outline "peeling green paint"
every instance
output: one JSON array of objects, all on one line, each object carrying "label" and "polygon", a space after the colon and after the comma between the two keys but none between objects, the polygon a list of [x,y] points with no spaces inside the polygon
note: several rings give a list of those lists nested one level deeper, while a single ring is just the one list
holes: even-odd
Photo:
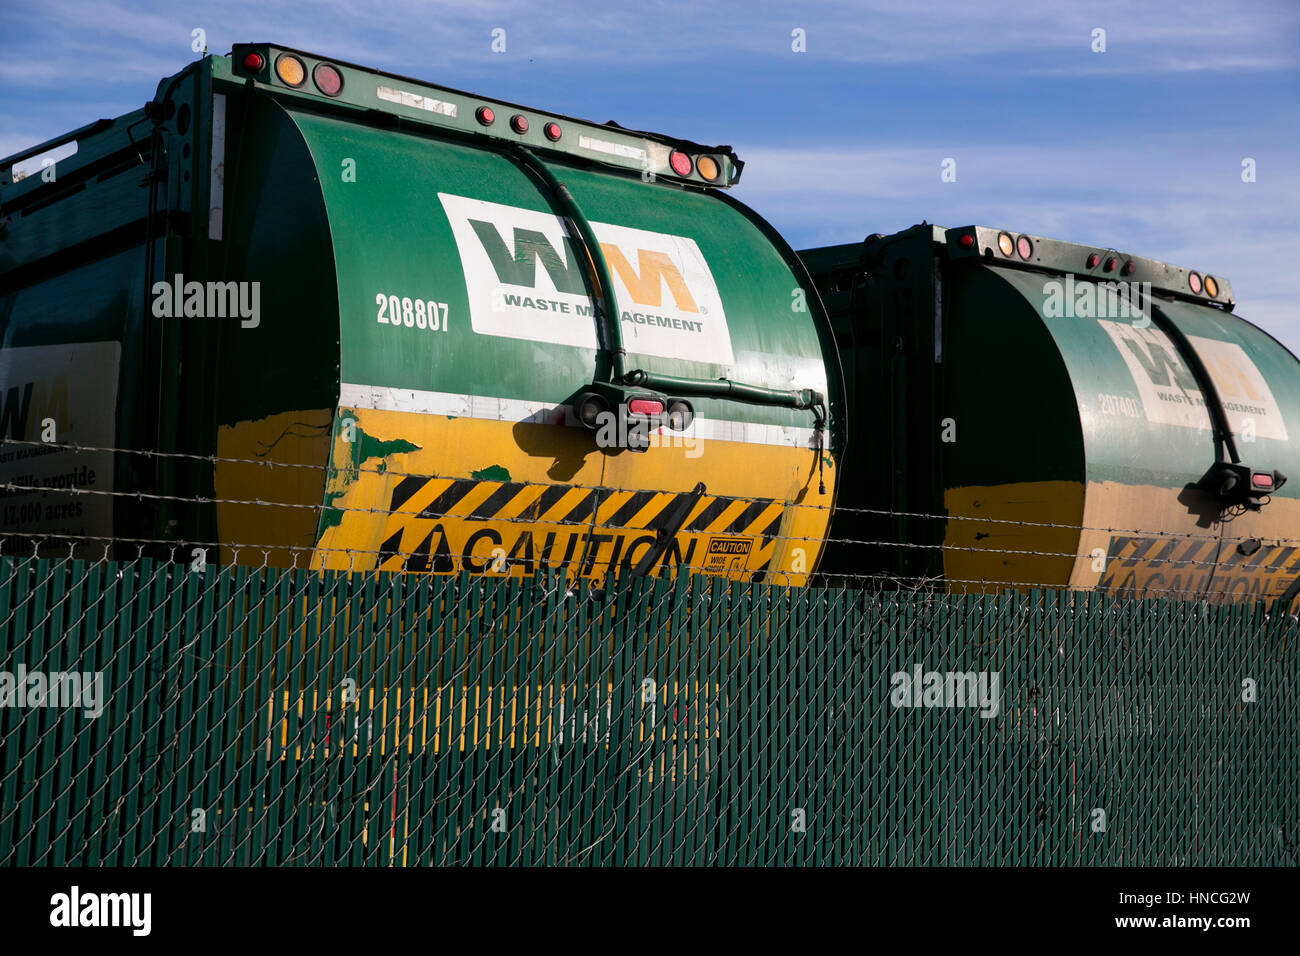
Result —
[{"label": "peeling green paint", "polygon": [[485,481],[509,481],[511,476],[505,467],[498,465],[493,465],[481,470],[471,472],[471,476],[476,480]]},{"label": "peeling green paint", "polygon": [[327,492],[325,505],[322,512],[318,536],[329,528],[339,526],[345,510],[332,507],[333,501],[345,494],[356,480],[364,463],[372,459],[380,459],[376,469],[380,474],[386,471],[387,464],[386,459],[389,455],[407,453],[419,450],[419,446],[402,439],[381,441],[364,433],[359,426],[354,426],[355,441],[346,444],[352,446],[346,464],[337,467],[337,471],[342,480],[337,491]]}]

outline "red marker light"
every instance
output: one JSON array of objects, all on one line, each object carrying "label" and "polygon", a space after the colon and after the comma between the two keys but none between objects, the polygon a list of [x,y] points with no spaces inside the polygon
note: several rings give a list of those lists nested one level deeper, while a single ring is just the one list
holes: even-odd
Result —
[{"label": "red marker light", "polygon": [[1025,236],[1020,236],[1017,240],[1017,254],[1024,260],[1030,259],[1033,249],[1032,242]]},{"label": "red marker light", "polygon": [[555,122],[549,122],[544,127],[544,132],[547,138],[553,142],[557,141],[561,138],[562,134],[561,128]]},{"label": "red marker light", "polygon": [[1252,473],[1252,484],[1255,488],[1267,490],[1272,490],[1274,486],[1274,479],[1272,474],[1268,473]]},{"label": "red marker light", "polygon": [[1114,271],[1118,263],[1116,257],[1109,257],[1105,262],[1104,267],[1104,271],[1109,272]]},{"label": "red marker light", "polygon": [[1088,256],[1086,267],[1090,270],[1096,268],[1100,261],[1100,255],[1093,253]]},{"label": "red marker light", "polygon": [[1189,286],[1192,292],[1199,295],[1202,291],[1202,281],[1200,275],[1197,273],[1193,272],[1189,274]]},{"label": "red marker light", "polygon": [[480,106],[476,112],[476,118],[481,125],[488,126],[492,125],[495,119],[494,111],[490,108],[486,106]]},{"label": "red marker light", "polygon": [[1136,269],[1135,263],[1131,260],[1127,260],[1124,265],[1121,271],[1123,275],[1130,275],[1134,273]]},{"label": "red marker light", "polygon": [[263,68],[265,64],[265,60],[261,54],[254,52],[250,52],[244,56],[242,63],[245,69],[251,72],[260,72]]},{"label": "red marker light", "polygon": [[679,176],[685,177],[690,175],[693,165],[689,156],[683,152],[679,151],[673,151],[670,155],[669,160],[670,168]]},{"label": "red marker light", "polygon": [[526,133],[529,127],[528,119],[519,113],[511,117],[510,124],[515,133],[521,134]]},{"label": "red marker light", "polygon": [[663,405],[660,401],[648,399],[633,399],[629,401],[629,411],[634,414],[653,416],[661,414],[663,410]]},{"label": "red marker light", "polygon": [[959,237],[959,243],[961,247],[968,249],[974,245],[975,241],[974,236],[968,234],[964,234]]},{"label": "red marker light", "polygon": [[316,66],[313,71],[313,82],[322,93],[331,96],[337,96],[343,88],[343,78],[336,68],[328,64],[322,63]]}]

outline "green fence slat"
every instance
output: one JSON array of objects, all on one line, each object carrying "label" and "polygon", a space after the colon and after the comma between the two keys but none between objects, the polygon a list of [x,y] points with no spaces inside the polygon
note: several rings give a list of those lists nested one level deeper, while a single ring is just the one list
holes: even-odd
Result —
[{"label": "green fence slat", "polygon": [[[33,674],[103,673],[106,705],[97,719],[60,699],[0,707],[0,865],[175,865],[1296,865],[1300,860],[1300,710],[1294,621],[1257,603],[1230,605],[1055,590],[949,593],[936,589],[787,587],[663,571],[663,576],[574,582],[550,568],[528,578],[207,566],[135,558],[116,561],[0,556],[0,671],[22,664]],[[980,699],[957,699],[956,682],[1000,678],[996,715],[982,716]],[[939,699],[893,700],[894,675],[912,676],[938,677]]]}]

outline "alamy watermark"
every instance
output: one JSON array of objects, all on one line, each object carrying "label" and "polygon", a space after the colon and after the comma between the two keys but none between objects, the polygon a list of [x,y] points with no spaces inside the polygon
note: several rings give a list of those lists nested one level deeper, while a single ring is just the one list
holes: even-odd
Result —
[{"label": "alamy watermark", "polygon": [[176,273],[171,283],[165,280],[154,283],[152,290],[154,298],[152,306],[153,316],[160,318],[240,318],[242,328],[256,328],[260,323],[260,283],[256,281],[230,281],[186,282],[182,273]]},{"label": "alamy watermark", "polygon": [[98,927],[117,927],[130,928],[134,936],[148,936],[151,931],[151,892],[116,893],[83,891],[74,884],[68,893],[56,893],[50,897],[51,912],[49,919],[51,926],[61,928]]},{"label": "alamy watermark", "polygon": [[1113,318],[1130,319],[1135,327],[1143,328],[1151,325],[1150,310],[1152,287],[1151,282],[1100,282],[1085,281],[1076,283],[1073,274],[1067,274],[1064,281],[1054,278],[1043,283],[1044,315],[1049,318]]},{"label": "alamy watermark", "polygon": [[924,671],[921,664],[915,664],[910,671],[898,671],[891,675],[890,703],[896,708],[910,707],[977,708],[981,717],[987,719],[997,717],[1000,712],[1000,672],[976,671],[955,672]]},{"label": "alamy watermark", "polygon": [[0,670],[0,707],[13,707],[82,708],[85,717],[96,718],[102,714],[105,702],[102,672],[56,672],[29,671],[24,664],[18,664],[14,671]]},{"label": "alamy watermark", "polygon": [[602,449],[627,448],[643,450],[650,447],[652,434],[657,440],[653,443],[662,448],[677,447],[685,448],[685,458],[696,459],[703,455],[704,439],[695,436],[688,426],[684,426],[670,415],[668,422],[654,421],[629,415],[618,415],[610,410],[598,414],[595,435],[596,445]]}]

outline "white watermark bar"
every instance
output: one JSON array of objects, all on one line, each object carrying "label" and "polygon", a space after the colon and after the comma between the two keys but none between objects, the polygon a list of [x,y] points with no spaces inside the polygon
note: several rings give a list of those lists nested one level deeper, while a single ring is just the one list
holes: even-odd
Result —
[{"label": "white watermark bar", "polygon": [[24,664],[18,664],[14,670],[0,670],[0,707],[27,708],[82,708],[84,716],[95,719],[102,714],[105,702],[103,672],[77,672],[28,670]]},{"label": "white watermark bar", "polygon": [[172,282],[164,280],[154,283],[151,291],[153,295],[152,314],[159,318],[239,318],[242,328],[256,328],[260,323],[260,282],[186,281],[183,274],[176,273]]},{"label": "white watermark bar", "polygon": [[910,671],[898,671],[891,675],[890,703],[896,708],[961,708],[978,709],[980,716],[985,719],[996,718],[1000,712],[1000,672],[977,671],[954,672],[924,671],[921,664],[915,664]]},{"label": "white watermark bar", "polygon": [[69,892],[53,894],[50,899],[50,925],[57,928],[104,928],[117,927],[130,928],[133,936],[150,936],[152,895],[147,892],[118,893],[82,891],[77,885],[72,885]]}]

